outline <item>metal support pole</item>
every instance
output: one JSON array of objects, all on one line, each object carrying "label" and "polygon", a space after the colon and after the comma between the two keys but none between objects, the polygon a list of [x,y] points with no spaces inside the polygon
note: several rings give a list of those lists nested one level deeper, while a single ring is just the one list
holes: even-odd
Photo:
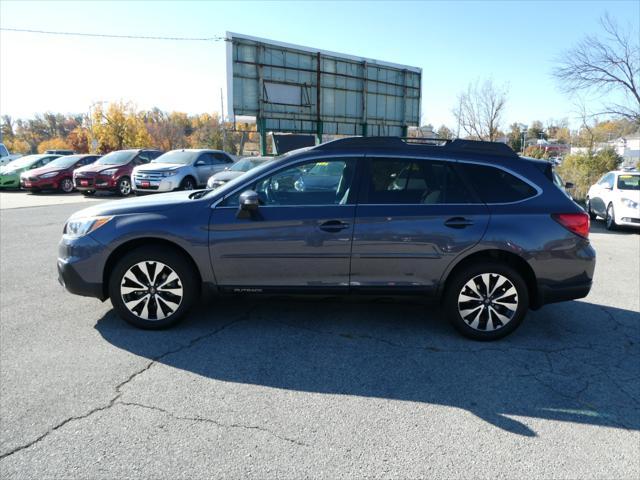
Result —
[{"label": "metal support pole", "polygon": [[316,82],[316,132],[318,140],[318,143],[322,143],[323,127],[321,117],[321,56],[320,52],[317,52],[317,59]]},{"label": "metal support pole", "polygon": [[263,156],[267,155],[267,143],[265,119],[259,118],[257,120],[258,125],[258,129],[260,141],[260,147],[261,155]]}]

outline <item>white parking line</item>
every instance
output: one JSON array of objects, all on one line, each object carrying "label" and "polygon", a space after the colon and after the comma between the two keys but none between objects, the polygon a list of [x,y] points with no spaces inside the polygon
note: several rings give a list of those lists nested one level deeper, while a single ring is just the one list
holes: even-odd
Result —
[{"label": "white parking line", "polygon": [[16,191],[6,190],[0,192],[0,210],[45,206],[66,204],[83,203],[93,203],[93,202],[119,198],[109,194],[99,195],[92,197],[88,197],[76,192],[68,194],[60,193],[40,193],[34,194],[23,191]]}]

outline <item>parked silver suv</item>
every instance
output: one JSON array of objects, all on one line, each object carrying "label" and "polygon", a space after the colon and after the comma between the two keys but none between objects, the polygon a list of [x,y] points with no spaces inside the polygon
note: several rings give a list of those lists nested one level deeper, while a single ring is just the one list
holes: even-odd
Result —
[{"label": "parked silver suv", "polygon": [[227,153],[218,150],[198,149],[183,149],[169,151],[146,164],[138,166],[133,170],[133,188],[136,194],[147,193],[167,192],[175,190],[192,190],[200,186],[205,186],[209,177],[231,165],[235,161]]}]

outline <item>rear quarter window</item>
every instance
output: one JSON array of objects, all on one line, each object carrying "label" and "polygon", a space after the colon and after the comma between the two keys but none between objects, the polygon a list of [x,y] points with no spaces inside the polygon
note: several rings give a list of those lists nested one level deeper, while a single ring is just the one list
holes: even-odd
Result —
[{"label": "rear quarter window", "polygon": [[524,200],[532,197],[537,194],[537,190],[527,183],[513,175],[501,169],[489,166],[473,164],[468,164],[460,163],[459,167],[464,173],[470,183],[483,202],[488,203],[510,203]]}]

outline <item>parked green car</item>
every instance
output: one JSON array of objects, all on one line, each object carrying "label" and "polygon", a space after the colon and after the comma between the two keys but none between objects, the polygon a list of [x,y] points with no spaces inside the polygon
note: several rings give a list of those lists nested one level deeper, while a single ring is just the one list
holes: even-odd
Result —
[{"label": "parked green car", "polygon": [[0,189],[15,188],[20,188],[20,174],[26,171],[44,166],[54,159],[60,157],[60,155],[54,154],[36,154],[22,157],[15,160],[0,168]]}]

